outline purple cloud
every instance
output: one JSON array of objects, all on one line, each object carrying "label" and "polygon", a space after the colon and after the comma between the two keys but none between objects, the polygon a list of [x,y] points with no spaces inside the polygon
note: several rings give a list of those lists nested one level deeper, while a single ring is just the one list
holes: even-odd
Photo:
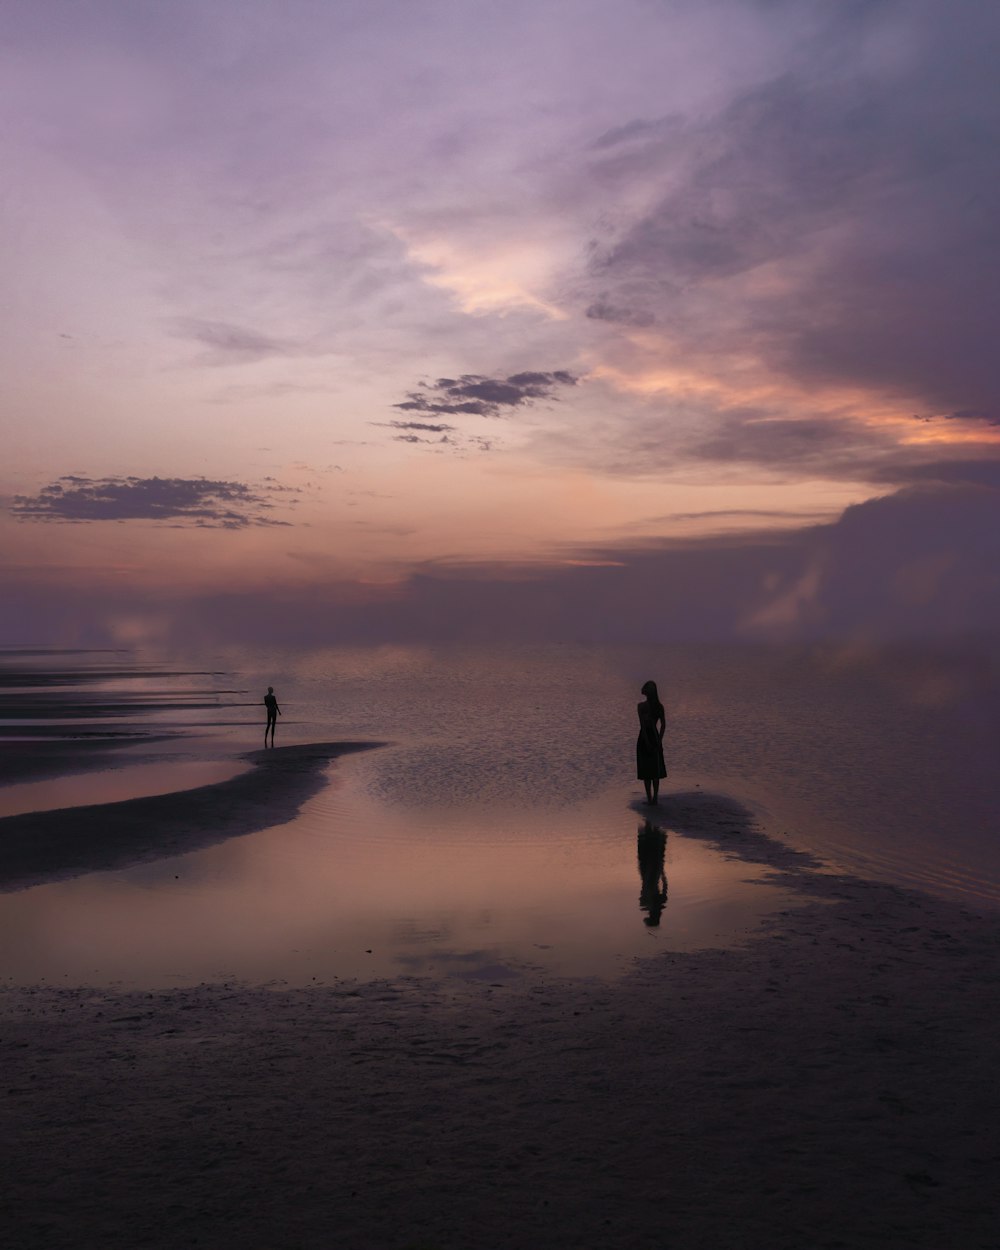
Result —
[{"label": "purple cloud", "polygon": [[[594,240],[583,306],[591,319],[661,326],[677,351],[754,357],[799,382],[859,386],[916,400],[941,420],[958,419],[993,424],[1000,409],[994,328],[1000,318],[1000,294],[991,276],[1000,266],[1000,238],[995,225],[1000,195],[1000,168],[992,157],[1000,127],[1000,86],[993,54],[1000,36],[1000,10],[982,4],[962,7],[830,6],[820,35],[788,55],[779,73],[730,95],[715,111],[622,123],[590,146],[594,184],[645,187],[661,177],[669,189],[636,219]],[[868,36],[897,51],[886,61],[857,54]]]},{"label": "purple cloud", "polygon": [[557,388],[576,385],[576,377],[566,371],[559,370],[550,372],[522,372],[500,379],[468,374],[455,379],[439,378],[433,383],[420,383],[421,390],[409,392],[406,399],[393,406],[401,410],[432,414],[498,417],[515,408],[541,400],[556,398]]},{"label": "purple cloud", "polygon": [[964,409],[950,412],[926,413],[914,413],[911,419],[926,425],[930,425],[941,422],[956,421],[962,422],[968,427],[1000,427],[1000,414],[996,411],[986,411],[971,409]]},{"label": "purple cloud", "polygon": [[80,523],[89,522],[142,520],[209,528],[241,529],[253,526],[287,526],[290,522],[268,515],[276,507],[270,496],[299,493],[296,488],[281,487],[271,479],[256,489],[244,483],[203,479],[116,477],[94,479],[77,475],[67,475],[46,486],[35,496],[16,495],[10,512],[20,520]]},{"label": "purple cloud", "polygon": [[445,423],[437,423],[414,421],[393,421],[389,422],[374,422],[370,424],[382,426],[400,431],[414,431],[439,434],[452,432],[456,427]]},{"label": "purple cloud", "polygon": [[653,325],[657,319],[649,309],[635,309],[611,303],[606,296],[602,295],[586,308],[585,314],[588,319],[604,321],[643,328]]}]

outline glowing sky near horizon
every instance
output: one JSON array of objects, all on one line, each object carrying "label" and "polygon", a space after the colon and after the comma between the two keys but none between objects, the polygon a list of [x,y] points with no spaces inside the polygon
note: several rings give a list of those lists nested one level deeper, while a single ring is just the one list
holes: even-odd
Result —
[{"label": "glowing sky near horizon", "polygon": [[1000,454],[1000,386],[996,373],[1000,96],[995,70],[1000,11],[974,2],[786,0],[460,0],[423,3],[97,0],[72,4],[9,3],[0,58],[0,158],[7,173],[0,237],[7,311],[0,343],[4,454],[0,470],[0,563],[18,584],[198,588],[389,584],[425,568],[596,564],[652,543],[835,521],[847,506],[936,477],[959,482]]}]

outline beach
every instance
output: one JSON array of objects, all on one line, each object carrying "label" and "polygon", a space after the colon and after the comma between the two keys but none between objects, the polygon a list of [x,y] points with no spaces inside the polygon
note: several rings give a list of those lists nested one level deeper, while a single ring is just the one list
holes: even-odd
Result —
[{"label": "beach", "polygon": [[[766,872],[797,899],[731,947],[638,958],[621,978],[556,977],[528,967],[498,978],[396,977],[280,989],[230,981],[164,990],[8,985],[0,993],[5,1081],[4,1241],[15,1247],[115,1246],[481,1248],[508,1246],[587,1247],[992,1247],[1000,1244],[993,1196],[999,1104],[995,1069],[1000,923],[995,915],[904,888],[823,870],[816,858],[765,834],[736,802],[722,795],[671,792],[655,812],[674,832]],[[317,768],[353,744],[324,743],[253,754],[245,777],[182,795],[135,800],[121,819],[141,817],[142,853],[156,854],[158,831],[198,844],[289,813],[323,780]],[[114,825],[91,812],[21,818],[25,841],[0,840],[6,889],[121,860],[122,843]],[[87,859],[82,864],[65,834],[88,818]],[[45,853],[29,853],[30,832],[41,832]]]},{"label": "beach", "polygon": [[366,0],[12,0],[0,23],[3,458],[0,481],[0,1250],[1000,1250],[1000,386],[996,367],[1000,2]]}]

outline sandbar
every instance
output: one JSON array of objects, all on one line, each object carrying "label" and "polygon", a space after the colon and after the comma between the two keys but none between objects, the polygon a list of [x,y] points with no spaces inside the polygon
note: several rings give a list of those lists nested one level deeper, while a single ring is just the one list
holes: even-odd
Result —
[{"label": "sandbar", "polygon": [[250,771],[226,781],[172,793],[101,804],[16,815],[0,819],[0,891],[22,888],[96,871],[111,870],[199,850],[232,837],[240,836],[292,820],[307,799],[324,787],[326,766],[341,755],[382,745],[376,742],[357,741],[302,744],[244,753],[239,757],[253,765]]}]

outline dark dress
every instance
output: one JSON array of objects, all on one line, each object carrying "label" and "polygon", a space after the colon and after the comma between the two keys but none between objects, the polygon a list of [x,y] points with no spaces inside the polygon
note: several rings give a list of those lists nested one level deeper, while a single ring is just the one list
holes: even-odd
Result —
[{"label": "dark dress", "polygon": [[656,727],[656,721],[662,714],[662,710],[645,702],[638,705],[640,728],[636,746],[637,779],[642,780],[650,780],[667,777],[662,745]]}]

